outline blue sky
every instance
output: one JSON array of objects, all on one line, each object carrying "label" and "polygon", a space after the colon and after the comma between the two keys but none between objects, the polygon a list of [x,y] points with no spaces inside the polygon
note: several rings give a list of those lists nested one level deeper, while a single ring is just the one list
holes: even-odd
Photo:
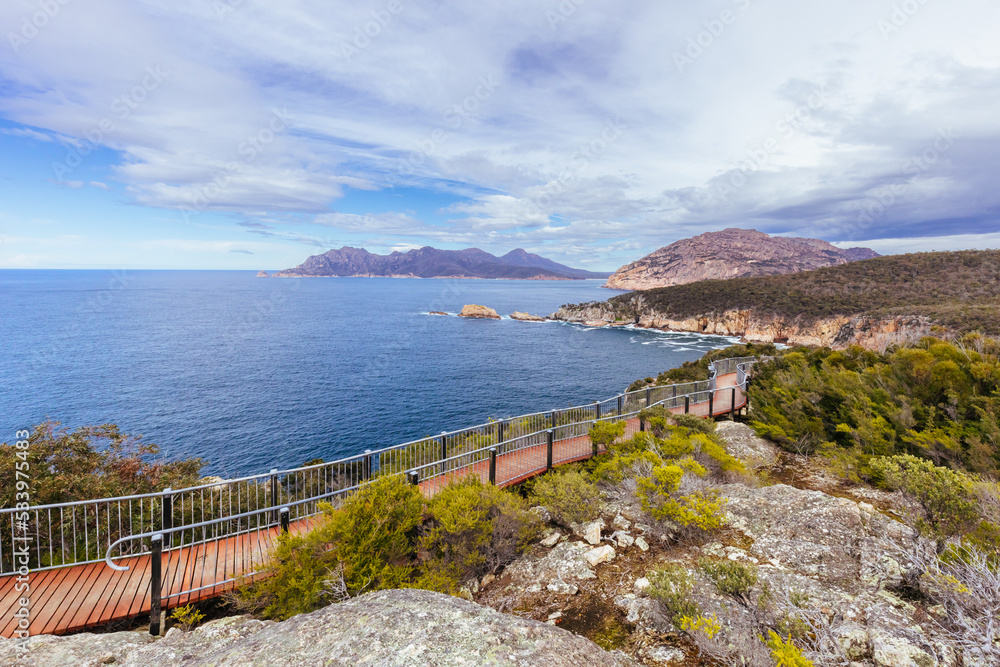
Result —
[{"label": "blue sky", "polygon": [[883,253],[1000,246],[1000,39],[1000,6],[985,0],[843,0],[832,4],[781,0],[715,0],[693,3],[515,0],[491,2],[180,0],[5,0],[0,13],[0,268],[287,268],[322,250],[353,244],[379,253],[428,245],[445,248],[478,247],[499,254],[518,246],[581,268],[612,270],[676,239],[736,226],[871,247]]}]

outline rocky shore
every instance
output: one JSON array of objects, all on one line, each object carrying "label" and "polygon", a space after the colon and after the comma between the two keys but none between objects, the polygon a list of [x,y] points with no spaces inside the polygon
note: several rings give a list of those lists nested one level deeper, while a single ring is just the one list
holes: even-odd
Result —
[{"label": "rocky shore", "polygon": [[840,349],[853,345],[879,350],[884,349],[890,345],[918,339],[931,333],[931,321],[926,317],[900,316],[879,318],[864,316],[840,316],[810,320],[763,317],[750,310],[734,310],[719,314],[680,319],[664,317],[651,310],[644,310],[638,317],[626,318],[605,303],[600,303],[581,307],[562,307],[551,315],[550,319],[582,324],[590,327],[634,325],[641,328],[737,337],[750,342],[781,343],[793,345],[824,346]]}]

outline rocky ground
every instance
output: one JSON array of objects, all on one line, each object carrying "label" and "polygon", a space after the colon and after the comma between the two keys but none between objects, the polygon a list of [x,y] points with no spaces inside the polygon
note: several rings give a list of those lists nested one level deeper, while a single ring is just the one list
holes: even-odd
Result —
[{"label": "rocky ground", "polygon": [[813,613],[843,664],[906,667],[958,666],[960,661],[946,640],[934,632],[937,610],[910,599],[898,589],[905,566],[894,559],[891,541],[904,543],[913,533],[891,515],[902,507],[897,496],[846,484],[825,473],[816,462],[786,454],[755,435],[746,424],[720,423],[718,430],[731,452],[762,473],[763,483],[746,480],[717,487],[726,498],[729,528],[706,539],[677,544],[668,539],[656,539],[637,507],[610,502],[600,521],[571,530],[556,529],[500,576],[474,592],[476,601],[502,611],[553,624],[587,636],[605,648],[622,652],[647,665],[706,665],[696,646],[674,627],[660,605],[647,595],[649,570],[667,563],[679,563],[690,569],[695,585],[692,596],[706,614],[715,614],[736,643],[741,617],[749,612],[719,592],[694,564],[705,555],[758,565],[758,592],[766,585],[778,599],[788,593]]}]

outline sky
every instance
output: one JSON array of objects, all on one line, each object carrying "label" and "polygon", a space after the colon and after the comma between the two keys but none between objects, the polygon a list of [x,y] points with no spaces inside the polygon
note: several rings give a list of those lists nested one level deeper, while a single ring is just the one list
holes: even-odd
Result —
[{"label": "sky", "polygon": [[519,246],[575,267],[609,271],[683,237],[733,227],[825,239],[843,247],[866,246],[883,253],[1000,247],[1000,5],[993,0],[716,0],[696,2],[569,0],[351,0],[2,0],[0,18],[0,268],[279,269],[297,265],[310,255],[348,244],[381,253],[430,245],[441,248],[478,247],[499,255]]}]

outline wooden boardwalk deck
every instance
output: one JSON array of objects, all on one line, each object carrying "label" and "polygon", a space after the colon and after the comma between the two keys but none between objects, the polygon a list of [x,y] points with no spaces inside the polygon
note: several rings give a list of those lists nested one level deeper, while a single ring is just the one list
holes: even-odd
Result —
[{"label": "wooden boardwalk deck", "polygon": [[[124,572],[112,570],[104,562],[68,566],[29,573],[30,634],[61,634],[150,614],[151,556],[147,554],[116,561],[131,568]],[[162,607],[167,609],[219,595],[234,584],[224,582],[228,579],[249,575],[263,563],[280,529],[273,528],[219,539],[188,547],[165,550],[162,556]],[[545,443],[497,456],[497,485],[510,486],[545,471],[547,455]],[[18,621],[14,614],[24,593],[15,589],[17,576],[0,577],[0,637],[13,637]],[[585,459],[592,455],[592,446],[587,435],[554,442],[553,463],[557,465]],[[488,461],[482,461],[421,483],[421,490],[429,496],[454,477],[477,474],[486,482],[489,474]],[[732,400],[736,373],[718,377],[712,416],[727,415],[733,407]],[[303,519],[291,523],[290,532],[308,531],[314,519]],[[690,413],[708,417],[708,402],[690,405]],[[629,419],[627,434],[639,431],[638,418]],[[737,387],[735,408],[740,409],[746,401]],[[175,592],[202,589],[178,596]],[[683,406],[672,411],[684,412]]]}]

